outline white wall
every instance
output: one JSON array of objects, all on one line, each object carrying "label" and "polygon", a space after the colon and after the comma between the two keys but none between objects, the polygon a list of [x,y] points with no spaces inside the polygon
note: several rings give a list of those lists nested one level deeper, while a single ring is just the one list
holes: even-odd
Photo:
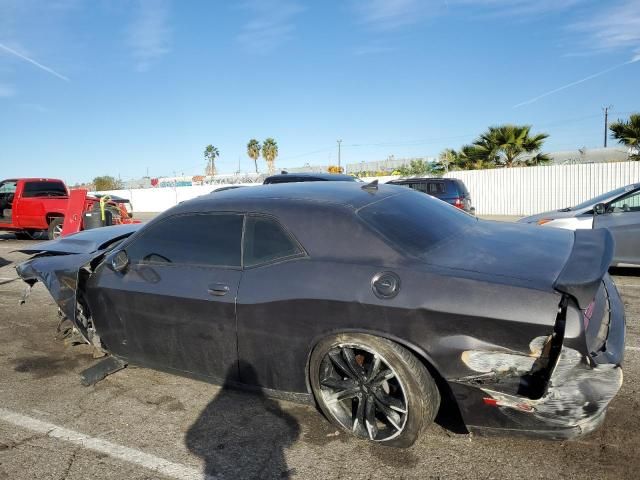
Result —
[{"label": "white wall", "polygon": [[626,162],[582,164],[497,169],[487,170],[449,172],[444,176],[462,179],[469,190],[478,215],[528,215],[571,206],[616,188],[630,184],[640,182],[640,162]]},{"label": "white wall", "polygon": [[[626,162],[583,164],[449,172],[446,176],[462,179],[470,191],[477,215],[527,215],[571,206],[613,189],[633,183],[640,183],[640,162]],[[182,201],[206,194],[225,185],[215,185],[121,190],[105,192],[130,199],[135,212],[161,212]],[[397,177],[380,177],[378,182],[383,183]],[[248,187],[260,184],[241,184]],[[368,182],[374,178],[362,179]]]},{"label": "white wall", "polygon": [[[119,196],[130,200],[133,206],[134,212],[161,212],[183,201],[207,194],[217,189],[228,185],[217,184],[219,185],[191,186],[179,187],[175,188],[171,187],[156,188],[136,189],[116,190],[100,192]],[[251,186],[255,186],[259,184],[235,184],[233,185]]]},{"label": "white wall", "polygon": [[[101,193],[116,195],[130,200],[133,206],[134,212],[161,212],[183,201],[207,194],[219,188],[233,185],[231,184],[216,184],[216,185],[172,187],[137,189],[131,189],[103,191]],[[397,178],[393,176],[387,177],[377,177],[380,183],[384,183],[389,180]],[[261,185],[257,183],[244,183],[242,184],[232,184],[238,186],[240,185],[249,187]],[[364,181],[370,181],[375,178],[363,178]]]}]

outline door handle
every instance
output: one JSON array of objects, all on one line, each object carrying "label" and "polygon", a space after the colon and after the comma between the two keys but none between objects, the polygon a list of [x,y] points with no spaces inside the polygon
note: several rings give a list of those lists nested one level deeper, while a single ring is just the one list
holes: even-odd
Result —
[{"label": "door handle", "polygon": [[214,284],[214,285],[209,286],[208,293],[214,296],[222,296],[226,295],[229,291],[229,286],[224,284]]}]

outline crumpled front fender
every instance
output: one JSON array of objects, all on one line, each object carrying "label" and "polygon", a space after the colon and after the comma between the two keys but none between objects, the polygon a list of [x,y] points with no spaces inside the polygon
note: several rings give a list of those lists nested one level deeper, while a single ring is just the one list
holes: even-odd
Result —
[{"label": "crumpled front fender", "polygon": [[77,328],[88,343],[86,327],[77,320],[78,288],[79,278],[81,269],[87,265],[102,252],[94,252],[83,254],[69,255],[39,256],[16,265],[17,274],[29,285],[20,303],[24,303],[29,294],[32,287],[39,281],[44,284],[63,313]]}]

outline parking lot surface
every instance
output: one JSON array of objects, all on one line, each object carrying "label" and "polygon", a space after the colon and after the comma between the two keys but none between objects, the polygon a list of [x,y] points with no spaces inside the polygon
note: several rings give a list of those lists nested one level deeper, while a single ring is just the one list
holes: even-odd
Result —
[{"label": "parking lot surface", "polygon": [[391,478],[637,478],[640,465],[640,271],[618,269],[612,272],[626,306],[627,332],[623,387],[611,404],[603,427],[589,435],[567,443],[510,437],[482,437],[465,434],[447,414],[431,427],[411,449],[399,450],[382,447],[351,438],[336,429],[312,407],[271,399],[259,394],[235,391],[190,379],[130,366],[89,388],[81,385],[78,373],[96,362],[88,346],[72,346],[56,339],[57,308],[45,288],[38,283],[25,305],[18,305],[25,285],[15,276],[14,263],[28,257],[12,251],[29,242],[15,240],[11,234],[0,234],[0,479],[122,479],[341,478],[350,479]]}]

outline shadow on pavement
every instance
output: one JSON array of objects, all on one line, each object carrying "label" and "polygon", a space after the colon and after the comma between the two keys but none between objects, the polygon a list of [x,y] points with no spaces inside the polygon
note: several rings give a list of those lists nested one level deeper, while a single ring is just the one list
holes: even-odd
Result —
[{"label": "shadow on pavement", "polygon": [[[276,401],[268,398],[262,392],[250,393],[234,390],[233,377],[228,374],[222,389],[216,397],[208,404],[188,430],[185,439],[185,443],[190,452],[205,460],[204,476],[224,478],[287,479],[293,473],[286,464],[284,452],[300,435],[300,427],[296,419],[282,410]],[[251,366],[244,364],[239,366],[243,374],[243,379],[248,385],[257,383],[255,372]]]},{"label": "shadow on pavement", "polygon": [[608,272],[612,275],[623,276],[640,276],[640,268],[628,267],[610,267]]},{"label": "shadow on pavement", "polygon": [[10,264],[11,262],[2,257],[0,257],[0,268],[4,267],[5,266]]}]

